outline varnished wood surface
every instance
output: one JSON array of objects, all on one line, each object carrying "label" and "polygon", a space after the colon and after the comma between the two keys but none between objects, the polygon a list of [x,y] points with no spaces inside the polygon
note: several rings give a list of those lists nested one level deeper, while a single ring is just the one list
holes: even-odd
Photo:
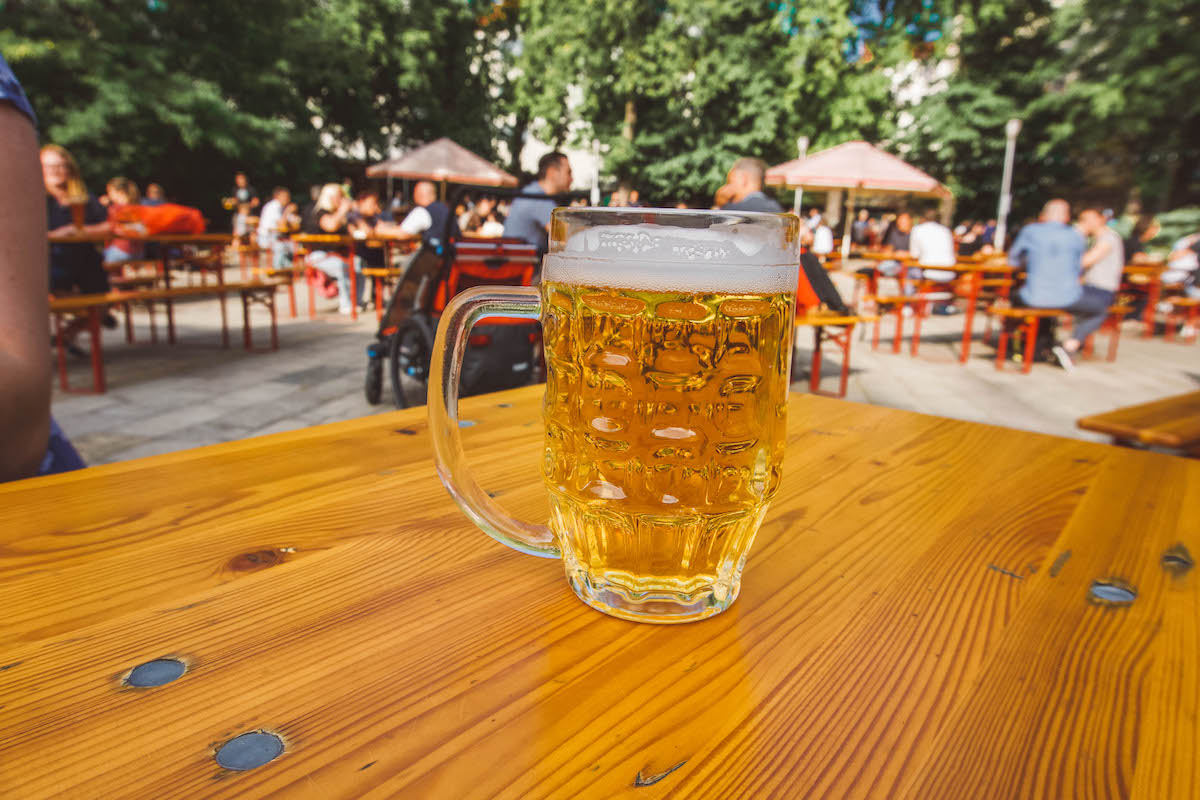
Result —
[{"label": "varnished wood surface", "polygon": [[[807,396],[792,398],[785,478],[749,559],[741,596],[729,612],[702,623],[663,627],[622,622],[589,610],[571,594],[559,563],[520,555],[486,538],[457,511],[433,474],[423,408],[0,486],[0,789],[1,797],[606,798],[1192,798],[1200,795],[1196,758],[1200,606],[1195,571],[1161,559],[1175,545],[1200,554],[1200,462]],[[540,391],[534,388],[463,400],[466,448],[481,480],[511,511],[536,521],[547,514],[537,467],[541,448]],[[214,747],[241,732],[277,732],[287,745],[280,758],[250,772],[229,772],[213,762]],[[136,664],[165,655],[187,661],[188,673],[154,690],[123,687],[120,679]],[[1138,598],[1127,608],[1090,604],[1087,589],[1096,578],[1128,581]]]},{"label": "varnished wood surface", "polygon": [[1181,449],[1186,449],[1200,444],[1200,392],[1191,392],[1079,419],[1077,423],[1080,428],[1108,434],[1122,441],[1138,442]]}]

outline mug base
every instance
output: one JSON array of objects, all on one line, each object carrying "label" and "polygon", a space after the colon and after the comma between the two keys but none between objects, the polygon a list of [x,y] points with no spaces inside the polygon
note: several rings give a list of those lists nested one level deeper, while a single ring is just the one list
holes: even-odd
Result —
[{"label": "mug base", "polygon": [[727,609],[732,604],[738,593],[738,587],[727,593],[724,601],[718,600],[713,589],[706,589],[688,595],[653,592],[634,594],[621,587],[609,584],[596,586],[584,575],[568,573],[569,582],[576,595],[589,606],[608,615],[634,622],[657,624],[679,624],[702,620],[716,615]]}]

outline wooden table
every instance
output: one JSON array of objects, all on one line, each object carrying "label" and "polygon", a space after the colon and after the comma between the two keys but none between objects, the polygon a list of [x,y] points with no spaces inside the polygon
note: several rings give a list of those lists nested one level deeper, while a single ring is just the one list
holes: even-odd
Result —
[{"label": "wooden table", "polygon": [[1117,443],[1136,443],[1161,446],[1192,453],[1200,458],[1200,392],[1192,392],[1166,398],[1148,403],[1121,408],[1108,412],[1079,419],[1077,424],[1079,428],[1111,435]]},{"label": "wooden table", "polygon": [[[0,794],[7,797],[615,798],[1189,798],[1200,796],[1196,718],[1200,699],[1200,585],[1186,553],[1200,554],[1200,462],[815,397],[792,397],[785,479],[749,559],[741,596],[729,612],[697,624],[664,627],[624,622],[592,611],[572,596],[559,563],[518,554],[488,539],[459,513],[433,474],[423,410],[417,409],[1,486]],[[536,472],[542,450],[539,388],[463,400],[467,451],[482,481],[514,514],[545,519],[546,503]],[[241,772],[218,767],[213,751],[235,737],[256,730],[281,736],[284,752],[265,766]],[[122,679],[141,663],[165,657],[184,662],[187,674],[158,688],[131,688]],[[1098,579],[1137,587],[1131,606],[1089,602],[1089,586]]]},{"label": "wooden table", "polygon": [[1143,339],[1154,335],[1157,310],[1157,305],[1162,293],[1162,281],[1161,277],[1166,268],[1166,263],[1159,261],[1148,261],[1125,265],[1123,269],[1123,283],[1126,287],[1144,290],[1146,298],[1146,305],[1143,315]]}]

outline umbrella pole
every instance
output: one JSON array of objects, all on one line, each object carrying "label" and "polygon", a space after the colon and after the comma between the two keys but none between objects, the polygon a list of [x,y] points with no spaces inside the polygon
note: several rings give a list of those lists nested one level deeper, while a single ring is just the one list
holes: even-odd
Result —
[{"label": "umbrella pole", "polygon": [[796,187],[794,195],[794,212],[797,216],[801,216],[803,189],[802,187]]},{"label": "umbrella pole", "polygon": [[851,242],[852,221],[855,214],[855,192],[853,188],[849,188],[848,193],[847,206],[845,215],[843,236],[842,239],[842,256],[844,260],[849,257]]}]

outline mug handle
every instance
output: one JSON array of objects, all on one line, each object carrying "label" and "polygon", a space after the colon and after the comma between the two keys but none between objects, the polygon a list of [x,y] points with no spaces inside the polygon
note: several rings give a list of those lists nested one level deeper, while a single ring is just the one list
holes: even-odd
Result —
[{"label": "mug handle", "polygon": [[480,286],[470,289],[455,296],[446,306],[436,334],[428,386],[428,413],[437,473],[452,497],[468,517],[485,532],[500,542],[521,552],[548,558],[559,558],[561,554],[555,535],[547,526],[534,524],[512,518],[481,488],[468,468],[459,430],[458,401],[459,384],[469,331],[481,318],[498,316],[539,319],[541,307],[538,289],[530,287]]}]

